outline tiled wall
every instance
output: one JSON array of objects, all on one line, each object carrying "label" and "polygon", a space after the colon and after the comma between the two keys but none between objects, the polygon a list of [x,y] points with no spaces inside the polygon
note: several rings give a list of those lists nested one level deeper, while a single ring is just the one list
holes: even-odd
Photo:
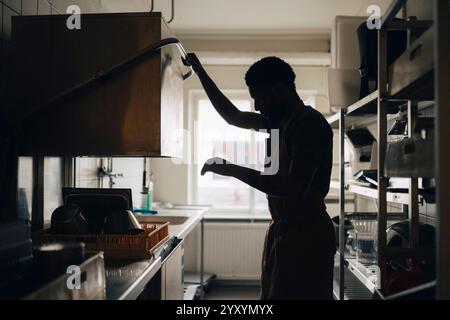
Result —
[{"label": "tiled wall", "polygon": [[33,15],[56,14],[60,14],[64,12],[64,8],[61,4],[61,1],[49,0],[0,0],[1,26],[1,37],[5,46],[10,43],[11,35],[11,17],[18,15]]},{"label": "tiled wall", "polygon": [[[142,181],[144,165],[144,161],[143,158],[112,158],[112,172],[124,175],[113,180],[114,182],[113,188],[132,188],[133,206],[138,208],[141,200],[140,192],[142,189]],[[76,158],[76,177],[75,186],[81,188],[110,188],[109,183],[110,179],[107,176],[100,180],[98,176],[98,171],[101,166],[107,166],[107,159],[103,157],[103,165],[101,158]],[[147,171],[149,169],[147,161]]]}]

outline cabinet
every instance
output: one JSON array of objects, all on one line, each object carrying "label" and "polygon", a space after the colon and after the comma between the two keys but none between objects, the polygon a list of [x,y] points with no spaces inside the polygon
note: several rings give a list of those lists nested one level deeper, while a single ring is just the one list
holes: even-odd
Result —
[{"label": "cabinet", "polygon": [[183,278],[184,270],[184,258],[183,260],[184,252],[184,240],[178,241],[178,243],[169,255],[163,262],[161,270],[161,300],[183,300],[184,294],[184,276]]},{"label": "cabinet", "polygon": [[82,14],[80,30],[69,30],[66,25],[67,15],[13,17],[12,34],[14,49],[14,69],[13,90],[14,102],[22,120],[22,133],[19,143],[20,155],[73,156],[123,156],[180,157],[182,152],[183,104],[183,76],[188,69],[182,63],[180,51],[174,46],[166,46],[129,68],[125,68],[115,75],[94,83],[63,100],[51,104],[47,102],[96,75],[101,76],[102,72],[140,53],[160,40],[173,36],[160,13],[123,13],[117,14]]}]

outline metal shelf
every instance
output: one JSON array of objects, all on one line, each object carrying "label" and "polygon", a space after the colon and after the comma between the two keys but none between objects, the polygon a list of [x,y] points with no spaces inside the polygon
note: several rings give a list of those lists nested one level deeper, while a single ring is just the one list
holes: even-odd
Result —
[{"label": "metal shelf", "polygon": [[184,295],[183,300],[195,300],[197,296],[199,296],[201,295],[197,293],[200,291],[200,285],[185,285],[184,290]]},{"label": "metal shelf", "polygon": [[328,117],[327,120],[330,125],[333,129],[338,129],[339,127],[339,120],[340,114],[338,113],[333,114],[333,115]]},{"label": "metal shelf", "polygon": [[381,26],[382,28],[386,27],[386,24],[390,22],[396,15],[400,10],[400,9],[406,5],[407,1],[408,0],[396,0],[391,3],[391,4],[384,15],[383,16],[381,22]]},{"label": "metal shelf", "polygon": [[377,90],[362,99],[349,106],[347,109],[346,115],[350,115],[354,112],[372,102],[376,100],[378,100],[377,99],[379,95],[379,91]]},{"label": "metal shelf", "polygon": [[378,279],[377,275],[373,273],[369,270],[367,266],[359,262],[358,262],[356,258],[345,258],[346,264],[347,264],[347,268],[361,283],[363,285],[373,294],[375,293],[375,290],[380,289],[377,283]]},{"label": "metal shelf", "polygon": [[[344,272],[344,300],[373,300],[373,292],[369,290],[353,272],[346,266]],[[339,283],[340,279],[339,272],[339,253],[336,256],[336,262],[334,272],[333,291],[334,299],[339,300]]]},{"label": "metal shelf", "polygon": [[[378,90],[375,91],[364,98],[347,107],[345,113],[346,117],[349,117],[352,113],[365,106],[369,103],[377,99],[378,97]],[[337,129],[339,125],[339,120],[340,116],[339,112],[327,118],[328,123],[329,123],[332,128]],[[353,118],[354,116],[356,121],[359,120],[364,119],[368,117],[375,118],[376,121],[376,115],[372,114],[369,114],[367,115],[356,116],[352,115]]]},{"label": "metal shelf", "polygon": [[[353,193],[370,198],[374,199],[378,199],[378,190],[374,188],[367,187],[354,184],[347,184],[345,187],[346,191]],[[401,193],[387,192],[387,201],[391,203],[404,204],[409,204],[409,193]],[[330,181],[330,188],[339,190],[340,186],[338,181]]]},{"label": "metal shelf", "polygon": [[[355,110],[356,111],[377,99],[378,95],[378,91],[375,92],[366,97],[350,106],[346,109],[344,109],[345,119],[345,128],[354,127],[366,127],[377,122],[377,114],[375,113],[355,114]],[[339,120],[340,114],[339,112],[327,117],[327,121],[333,129],[339,129]],[[395,114],[388,114],[388,120],[394,120],[405,115],[406,113],[401,111]],[[400,99],[393,101],[388,102],[393,105],[399,106],[406,103],[406,99]],[[430,106],[420,107],[419,110],[426,108]]]},{"label": "metal shelf", "polygon": [[[378,240],[377,260],[382,261],[389,257],[422,257],[436,254],[433,250],[429,250],[417,248],[419,229],[419,211],[418,202],[420,193],[417,179],[411,176],[409,192],[389,192],[389,178],[383,175],[386,150],[389,142],[387,134],[390,120],[407,115],[408,127],[413,128],[417,119],[419,110],[424,109],[419,105],[419,101],[430,101],[427,96],[413,98],[409,93],[397,97],[390,95],[388,90],[387,59],[387,30],[426,29],[430,27],[430,22],[420,21],[397,22],[393,20],[400,9],[406,5],[407,0],[393,0],[381,21],[381,28],[378,32],[378,90],[326,119],[331,127],[339,130],[340,181],[331,181],[330,188],[339,190],[340,199],[345,200],[347,192],[378,200],[377,218],[378,228],[376,236]],[[378,160],[378,188],[373,188],[353,183],[340,185],[345,179],[345,130],[350,127],[363,127],[372,124],[377,124]],[[449,114],[448,85],[449,81],[448,72],[448,0],[433,0],[434,16],[433,21],[435,69],[431,81],[434,81],[434,105],[436,109],[436,133],[437,137],[448,136],[449,129],[445,122]],[[435,153],[438,159],[436,196],[439,201],[437,205],[439,224],[437,236],[437,259],[438,268],[436,293],[438,298],[450,298],[450,275],[444,271],[449,269],[450,259],[443,243],[449,243],[449,233],[442,231],[449,229],[450,219],[445,213],[449,207],[445,192],[449,189],[449,169],[443,164],[447,163],[450,154],[443,143],[436,145]],[[353,258],[346,256],[338,260],[338,280],[335,274],[335,297],[339,299],[339,291],[345,295],[341,298],[348,299],[346,288],[347,278],[355,279],[373,295],[384,298],[380,293],[379,282],[387,277],[385,267],[377,270],[378,278],[373,274],[372,269]],[[403,204],[411,223],[411,234],[410,245],[412,249],[387,247],[386,233],[388,216],[388,203]],[[345,254],[345,230],[343,222],[339,227],[340,258]],[[377,106],[375,115],[368,113],[361,115],[362,108],[376,101]],[[390,113],[390,107],[398,103],[398,106],[407,103],[407,111],[403,110],[394,115]],[[340,220],[343,221],[346,215],[345,201],[340,201]],[[413,82],[408,85],[421,83]],[[413,135],[410,129],[409,136]]]},{"label": "metal shelf", "polygon": [[432,299],[431,297],[435,295],[437,285],[437,281],[436,280],[429,282],[407,290],[388,296],[384,296],[381,292],[377,291],[377,295],[382,299],[387,300],[391,300],[414,299],[418,299],[422,300],[427,299]]}]

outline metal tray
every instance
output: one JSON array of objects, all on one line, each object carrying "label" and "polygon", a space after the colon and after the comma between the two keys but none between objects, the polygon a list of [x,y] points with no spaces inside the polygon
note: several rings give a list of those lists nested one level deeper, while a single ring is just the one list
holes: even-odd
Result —
[{"label": "metal tray", "polygon": [[106,283],[105,268],[103,252],[97,253],[87,253],[88,258],[79,266],[81,274],[79,289],[70,289],[68,285],[68,279],[74,274],[65,274],[30,294],[25,297],[24,300],[93,300],[106,299]]}]

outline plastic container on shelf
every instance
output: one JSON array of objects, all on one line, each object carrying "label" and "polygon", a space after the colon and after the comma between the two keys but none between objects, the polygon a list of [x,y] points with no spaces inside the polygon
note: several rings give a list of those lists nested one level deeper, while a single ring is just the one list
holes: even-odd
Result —
[{"label": "plastic container on shelf", "polygon": [[352,229],[347,231],[346,248],[348,252],[351,256],[355,256],[356,254],[356,231]]},{"label": "plastic container on shelf", "polygon": [[377,261],[377,255],[376,257],[377,248],[375,238],[372,233],[356,232],[356,255],[357,261],[363,264],[375,264]]},{"label": "plastic container on shelf", "polygon": [[354,228],[355,232],[355,246],[356,258],[358,262],[365,264],[375,264],[377,261],[377,243],[376,239],[377,231],[377,221],[372,219],[363,219],[363,215],[358,219],[352,220],[352,224]]}]

